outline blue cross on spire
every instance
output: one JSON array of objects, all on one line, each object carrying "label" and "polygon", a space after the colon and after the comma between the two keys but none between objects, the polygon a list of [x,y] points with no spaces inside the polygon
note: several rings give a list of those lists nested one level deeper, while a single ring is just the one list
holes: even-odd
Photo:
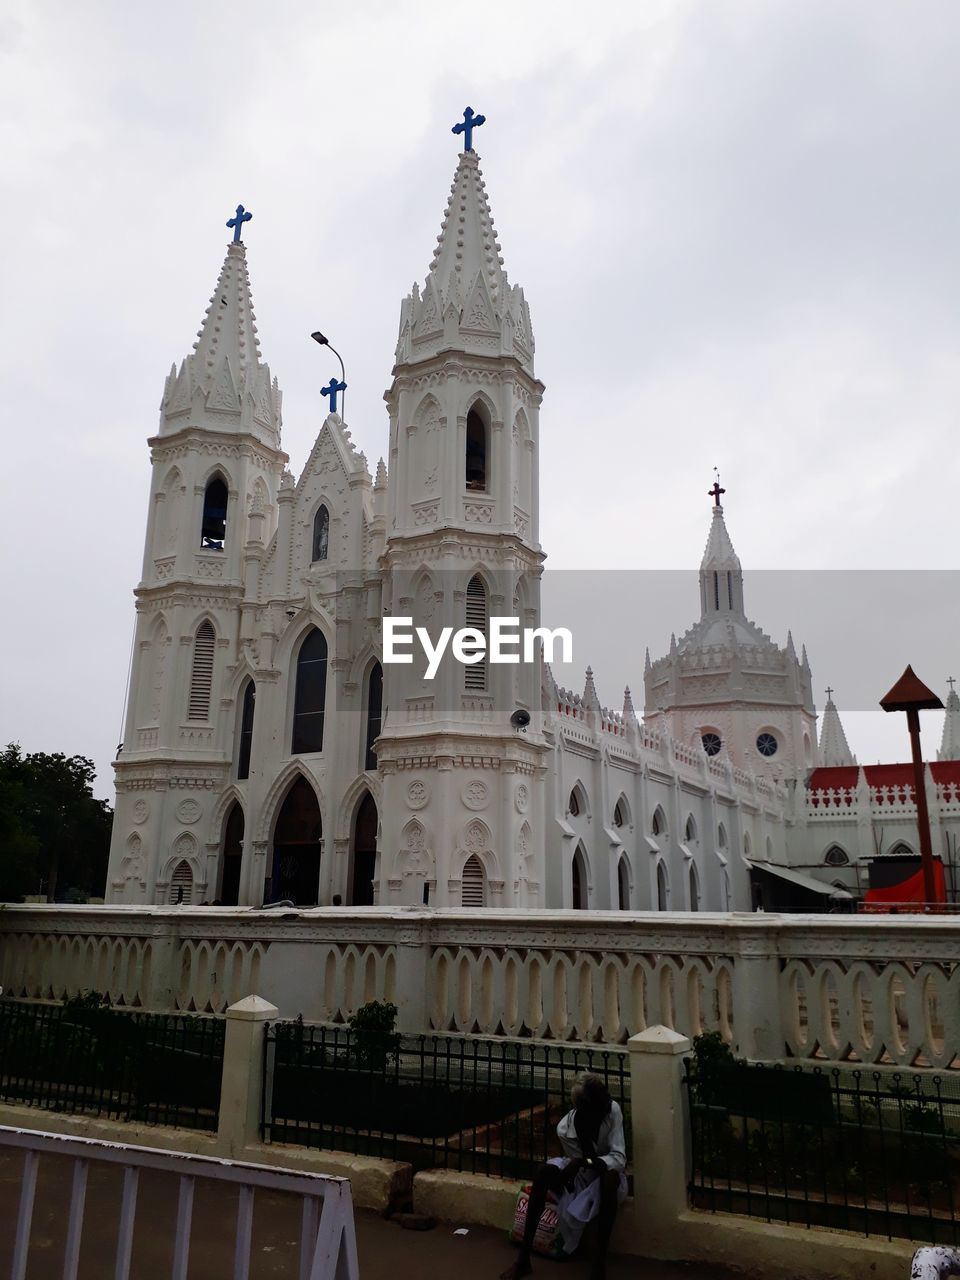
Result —
[{"label": "blue cross on spire", "polygon": [[345,381],[338,381],[334,375],[326,387],[321,388],[321,394],[330,397],[330,413],[337,413],[337,397],[338,393],[343,392],[347,389]]},{"label": "blue cross on spire", "polygon": [[241,243],[241,233],[243,224],[251,220],[253,215],[240,204],[237,207],[235,216],[226,222],[226,226],[233,229],[233,243]]},{"label": "blue cross on spire", "polygon": [[475,115],[472,108],[467,106],[464,111],[464,120],[452,127],[452,133],[457,134],[464,133],[464,151],[472,151],[472,132],[474,128],[481,126],[485,123],[485,115]]}]

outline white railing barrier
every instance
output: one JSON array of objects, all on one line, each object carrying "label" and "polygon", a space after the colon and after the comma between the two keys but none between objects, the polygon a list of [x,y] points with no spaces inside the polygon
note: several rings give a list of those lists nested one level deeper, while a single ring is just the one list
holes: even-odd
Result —
[{"label": "white railing barrier", "polygon": [[59,999],[93,988],[121,1007],[223,1013],[253,990],[278,1007],[281,1018],[302,1014],[307,1022],[344,1022],[367,1000],[388,1000],[399,1006],[399,1029],[414,1033],[433,1031],[620,1045],[648,1026],[665,1025],[689,1038],[716,1029],[739,1056],[765,1061],[789,1057],[957,1070],[960,1058],[960,916],[815,916],[752,914],[396,910],[385,908],[275,912],[240,909],[16,906],[0,911],[0,984],[13,998]]},{"label": "white railing barrier", "polygon": [[64,1280],[75,1280],[79,1263],[89,1169],[96,1163],[121,1167],[123,1176],[116,1250],[113,1260],[101,1259],[97,1274],[113,1274],[116,1280],[129,1280],[139,1176],[143,1169],[178,1177],[178,1200],[172,1280],[186,1280],[191,1242],[195,1181],[205,1179],[239,1188],[234,1248],[233,1280],[246,1280],[249,1274],[255,1194],[258,1188],[302,1198],[298,1280],[359,1280],[352,1199],[349,1180],[320,1174],[292,1172],[260,1165],[0,1126],[0,1150],[20,1149],[25,1153],[10,1280],[25,1280],[38,1169],[42,1155],[66,1157],[74,1162],[62,1276]]}]

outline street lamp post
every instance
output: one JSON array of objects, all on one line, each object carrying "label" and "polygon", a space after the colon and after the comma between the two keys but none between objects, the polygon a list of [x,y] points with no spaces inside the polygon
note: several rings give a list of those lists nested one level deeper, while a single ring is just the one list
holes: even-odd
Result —
[{"label": "street lamp post", "polygon": [[[341,370],[341,382],[345,384],[345,370],[343,360],[339,353],[330,343],[328,338],[321,331],[316,331],[311,334],[311,338],[321,346],[326,346],[337,358],[339,362]],[[341,407],[341,417],[345,422],[345,386],[342,392]]]},{"label": "street lamp post", "polygon": [[885,712],[906,711],[911,744],[920,847],[925,899],[928,904],[939,904],[943,902],[935,874],[929,816],[927,804],[920,736],[919,711],[925,709],[943,709],[943,704],[938,696],[922,683],[909,664],[900,679],[879,703]]}]

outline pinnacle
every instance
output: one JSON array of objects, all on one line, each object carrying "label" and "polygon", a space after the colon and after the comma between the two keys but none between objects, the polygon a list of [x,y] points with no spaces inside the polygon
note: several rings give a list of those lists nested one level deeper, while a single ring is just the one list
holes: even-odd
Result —
[{"label": "pinnacle", "polygon": [[955,760],[960,759],[960,697],[952,686],[945,700],[945,713],[941,745],[938,755],[938,760]]},{"label": "pinnacle", "polygon": [[741,566],[735,551],[724,521],[722,506],[716,505],[713,509],[713,516],[707,542],[701,564],[701,569],[723,569],[740,570]]},{"label": "pinnacle", "polygon": [[824,708],[819,747],[820,761],[821,766],[830,767],[852,766],[858,764],[849,747],[838,711],[829,693]]},{"label": "pinnacle", "polygon": [[227,357],[237,370],[260,362],[260,352],[246,263],[245,246],[241,243],[230,243],[216,286],[193,348],[201,363],[195,374],[201,378],[210,376],[223,357]]},{"label": "pinnacle", "polygon": [[276,379],[262,360],[246,262],[246,249],[242,242],[230,242],[191,354],[187,356],[175,378],[169,378],[164,393],[161,422],[170,425],[185,414],[194,412],[198,395],[206,410],[217,415],[218,426],[225,423],[224,416],[241,419],[242,428],[264,433],[271,444],[279,444],[281,393]]},{"label": "pinnacle", "polygon": [[433,276],[439,296],[446,302],[456,289],[464,300],[478,275],[482,277],[497,310],[502,311],[502,293],[507,284],[500,249],[476,152],[470,151],[461,153],[428,273]]}]

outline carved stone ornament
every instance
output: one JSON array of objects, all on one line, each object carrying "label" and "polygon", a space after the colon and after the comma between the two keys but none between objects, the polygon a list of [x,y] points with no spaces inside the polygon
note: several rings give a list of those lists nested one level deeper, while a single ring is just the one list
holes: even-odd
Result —
[{"label": "carved stone ornament", "polygon": [[148,820],[150,813],[150,807],[148,802],[145,798],[141,798],[134,802],[132,809],[132,819],[134,823],[140,825]]},{"label": "carved stone ornament", "polygon": [[197,800],[191,798],[187,798],[180,801],[176,809],[176,813],[179,820],[183,823],[189,825],[194,823],[200,818],[202,811],[202,807]]},{"label": "carved stone ornament", "polygon": [[467,808],[475,811],[483,809],[489,804],[489,793],[487,785],[479,780],[473,780],[462,790],[462,800]]},{"label": "carved stone ornament", "polygon": [[478,852],[484,850],[487,844],[487,833],[485,828],[481,822],[472,822],[467,829],[465,837],[465,845],[466,849],[472,852]]},{"label": "carved stone ornament", "polygon": [[411,809],[421,809],[426,805],[429,799],[429,789],[427,783],[421,779],[415,779],[409,783],[407,790],[407,800]]},{"label": "carved stone ornament", "polygon": [[527,786],[521,783],[516,789],[515,798],[515,806],[518,813],[525,813],[529,805],[529,791]]}]

